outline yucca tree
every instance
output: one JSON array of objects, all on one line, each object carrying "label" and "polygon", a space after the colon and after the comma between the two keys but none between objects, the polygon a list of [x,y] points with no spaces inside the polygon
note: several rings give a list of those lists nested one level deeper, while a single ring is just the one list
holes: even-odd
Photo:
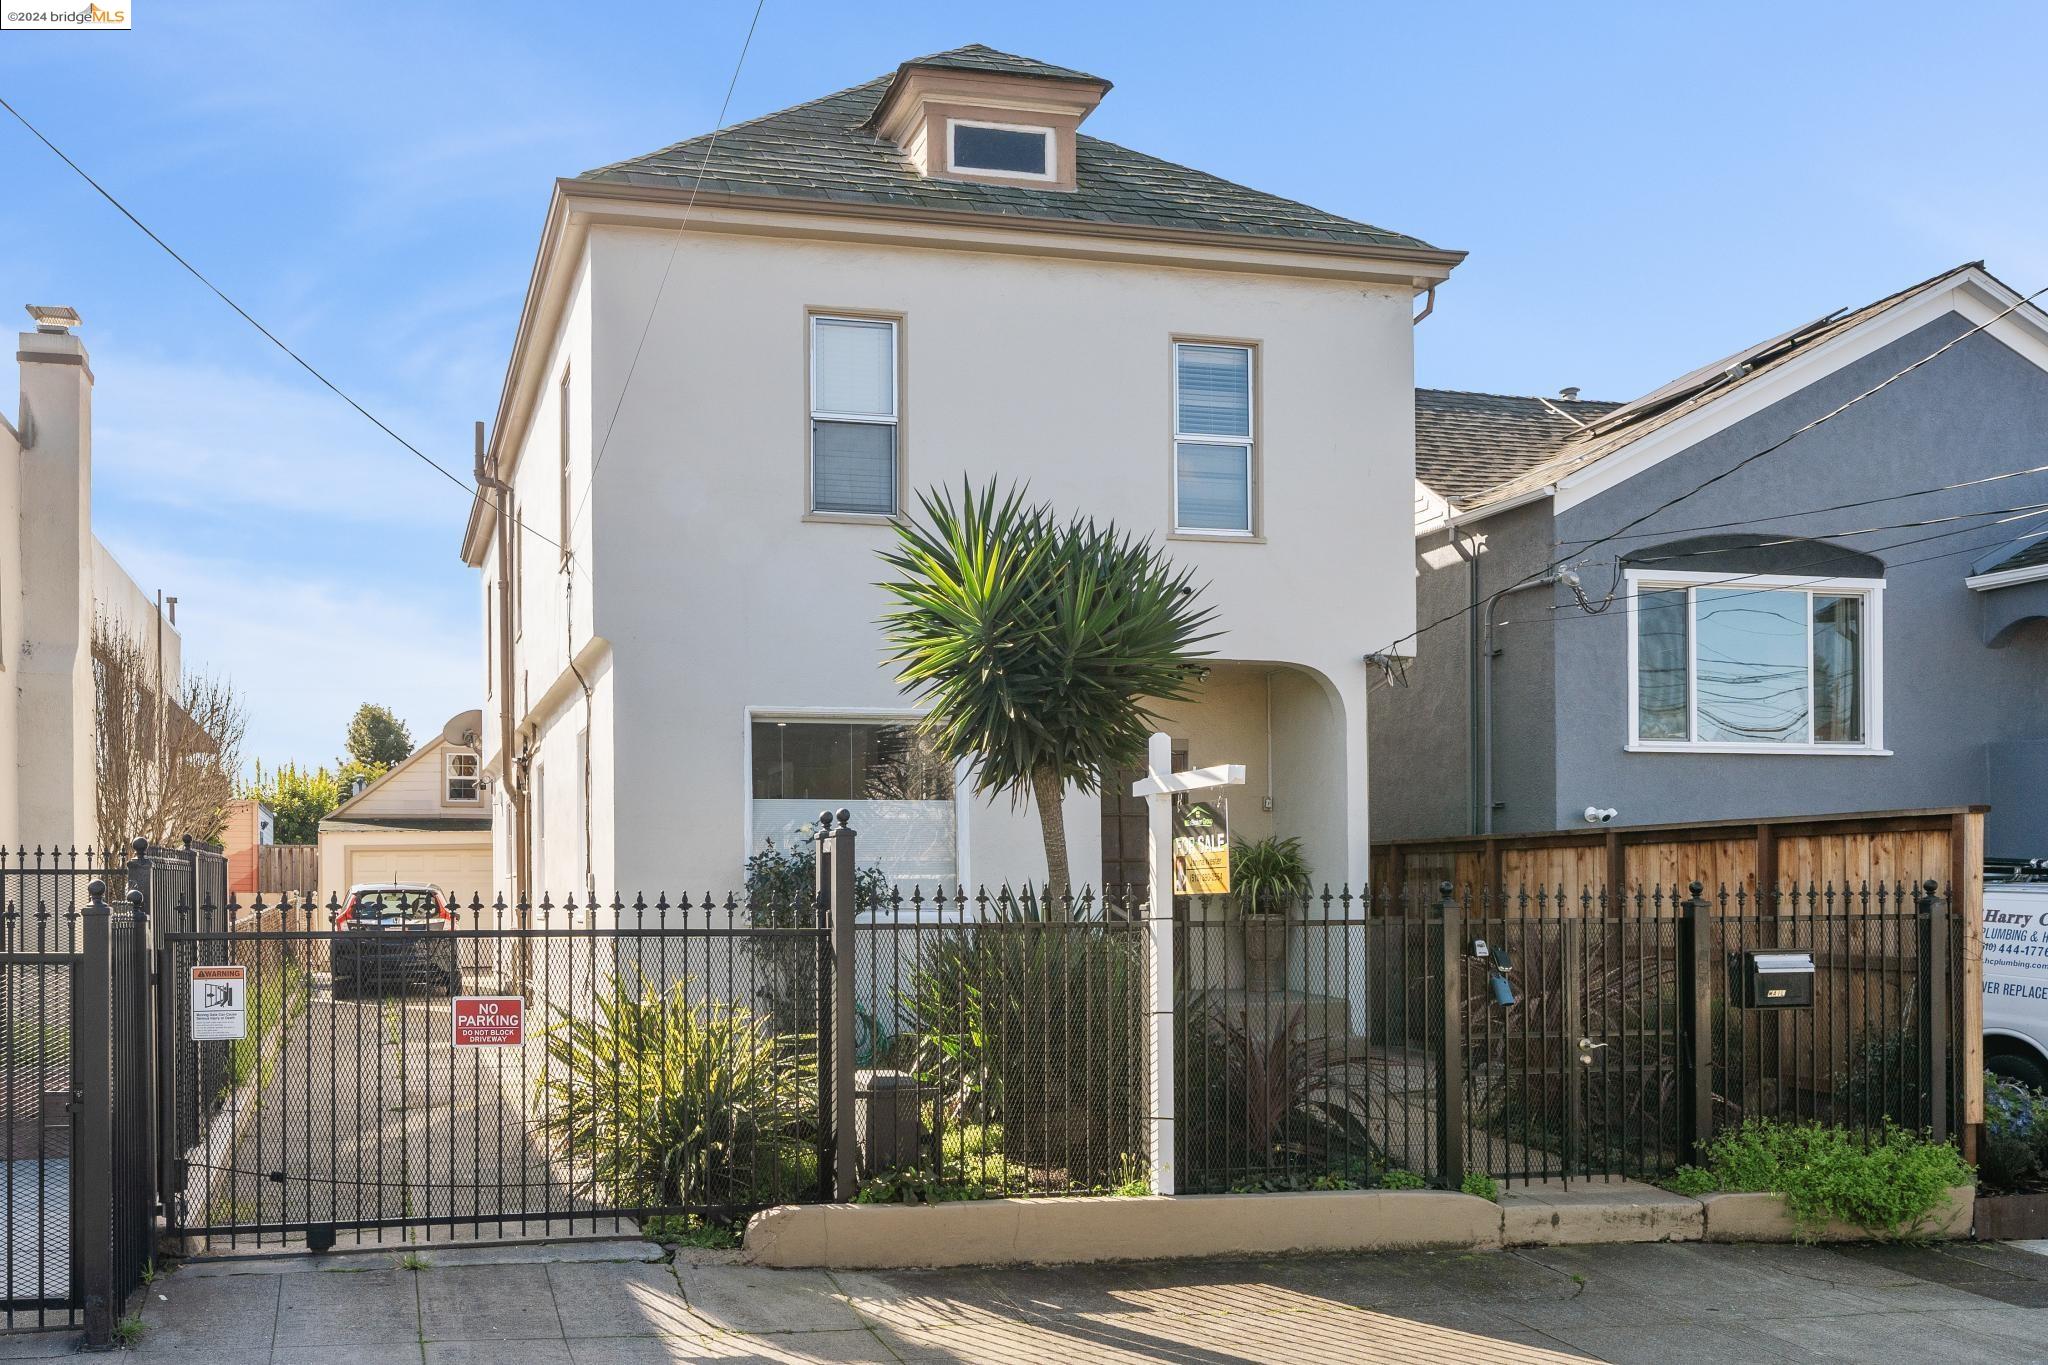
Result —
[{"label": "yucca tree", "polygon": [[922,730],[943,757],[972,764],[975,791],[1034,797],[1041,821],[1052,905],[1062,905],[1073,884],[1062,818],[1065,786],[1095,793],[1114,769],[1140,762],[1157,719],[1148,704],[1185,698],[1198,677],[1214,609],[1202,606],[1189,570],[1175,568],[1152,542],[1084,517],[1062,521],[1048,504],[1030,502],[1021,488],[975,487],[964,481],[958,500],[940,488],[920,494],[921,518],[899,524],[896,545],[881,555],[896,576],[881,584],[894,604],[881,620],[899,685],[930,707]]}]

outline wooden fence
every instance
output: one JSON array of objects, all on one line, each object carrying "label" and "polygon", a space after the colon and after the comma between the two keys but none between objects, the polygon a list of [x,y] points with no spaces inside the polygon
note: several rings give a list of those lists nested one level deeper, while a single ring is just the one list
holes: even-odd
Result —
[{"label": "wooden fence", "polygon": [[268,895],[284,892],[317,893],[321,888],[319,846],[312,844],[273,844],[256,846],[256,892]]},{"label": "wooden fence", "polygon": [[[1401,894],[1379,905],[1422,907],[1432,904],[1444,882],[1464,899],[1484,898],[1493,914],[1580,917],[1584,908],[1611,918],[1675,913],[1667,895],[1649,903],[1630,894],[1636,888],[1683,888],[1697,880],[1710,900],[1726,895],[1768,915],[1772,900],[1758,901],[1758,893],[1818,886],[1854,896],[1862,889],[1938,882],[1961,926],[1959,959],[1949,973],[1958,1013],[1965,1148],[1970,1151],[1983,1117],[1982,939],[1984,806],[1958,807],[1848,815],[1576,829],[1543,833],[1399,840],[1372,846],[1373,884]],[[1912,950],[1902,946],[1887,954],[1858,954],[1842,984],[1845,1018],[1862,991],[1881,991],[1887,975],[1904,969]],[[1523,899],[1521,891],[1550,893]]]}]

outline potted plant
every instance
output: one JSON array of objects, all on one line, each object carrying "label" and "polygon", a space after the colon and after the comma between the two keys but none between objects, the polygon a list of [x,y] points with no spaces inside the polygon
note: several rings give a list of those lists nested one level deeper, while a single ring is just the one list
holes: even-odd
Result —
[{"label": "potted plant", "polygon": [[1232,850],[1232,885],[1244,926],[1247,990],[1270,992],[1282,989],[1287,950],[1288,908],[1309,894],[1313,885],[1298,837],[1273,836],[1249,842],[1235,841]]}]

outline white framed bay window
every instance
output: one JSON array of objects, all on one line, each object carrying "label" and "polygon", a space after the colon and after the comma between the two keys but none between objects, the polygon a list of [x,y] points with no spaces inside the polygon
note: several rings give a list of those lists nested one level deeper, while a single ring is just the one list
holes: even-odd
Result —
[{"label": "white framed bay window", "polygon": [[899,349],[899,321],[892,318],[813,314],[808,317],[809,341],[810,433],[808,512],[819,516],[888,517],[898,512],[901,479]]},{"label": "white framed bay window", "polygon": [[1882,618],[1883,580],[1632,571],[1627,575],[1629,619],[1629,719],[1626,747],[1635,751],[1883,755]]},{"label": "white framed bay window", "polygon": [[1251,538],[1257,533],[1256,348],[1249,344],[1177,341],[1173,342],[1173,530],[1176,535]]},{"label": "white framed bay window", "polygon": [[778,849],[803,848],[821,812],[849,809],[858,838],[858,862],[863,866],[877,865],[906,898],[918,887],[928,898],[942,885],[950,897],[964,876],[961,854],[964,814],[952,764],[935,754],[918,729],[916,716],[899,714],[753,711],[748,714],[748,763],[747,850],[750,857],[772,840]]}]

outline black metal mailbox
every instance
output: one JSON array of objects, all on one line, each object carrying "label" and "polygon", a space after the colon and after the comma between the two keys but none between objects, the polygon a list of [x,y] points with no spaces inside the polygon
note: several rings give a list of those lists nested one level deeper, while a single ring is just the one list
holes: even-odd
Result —
[{"label": "black metal mailbox", "polygon": [[1747,950],[1731,955],[1731,994],[1742,1008],[1779,1008],[1810,1007],[1814,1000],[1815,966],[1811,952],[1787,950]]}]

